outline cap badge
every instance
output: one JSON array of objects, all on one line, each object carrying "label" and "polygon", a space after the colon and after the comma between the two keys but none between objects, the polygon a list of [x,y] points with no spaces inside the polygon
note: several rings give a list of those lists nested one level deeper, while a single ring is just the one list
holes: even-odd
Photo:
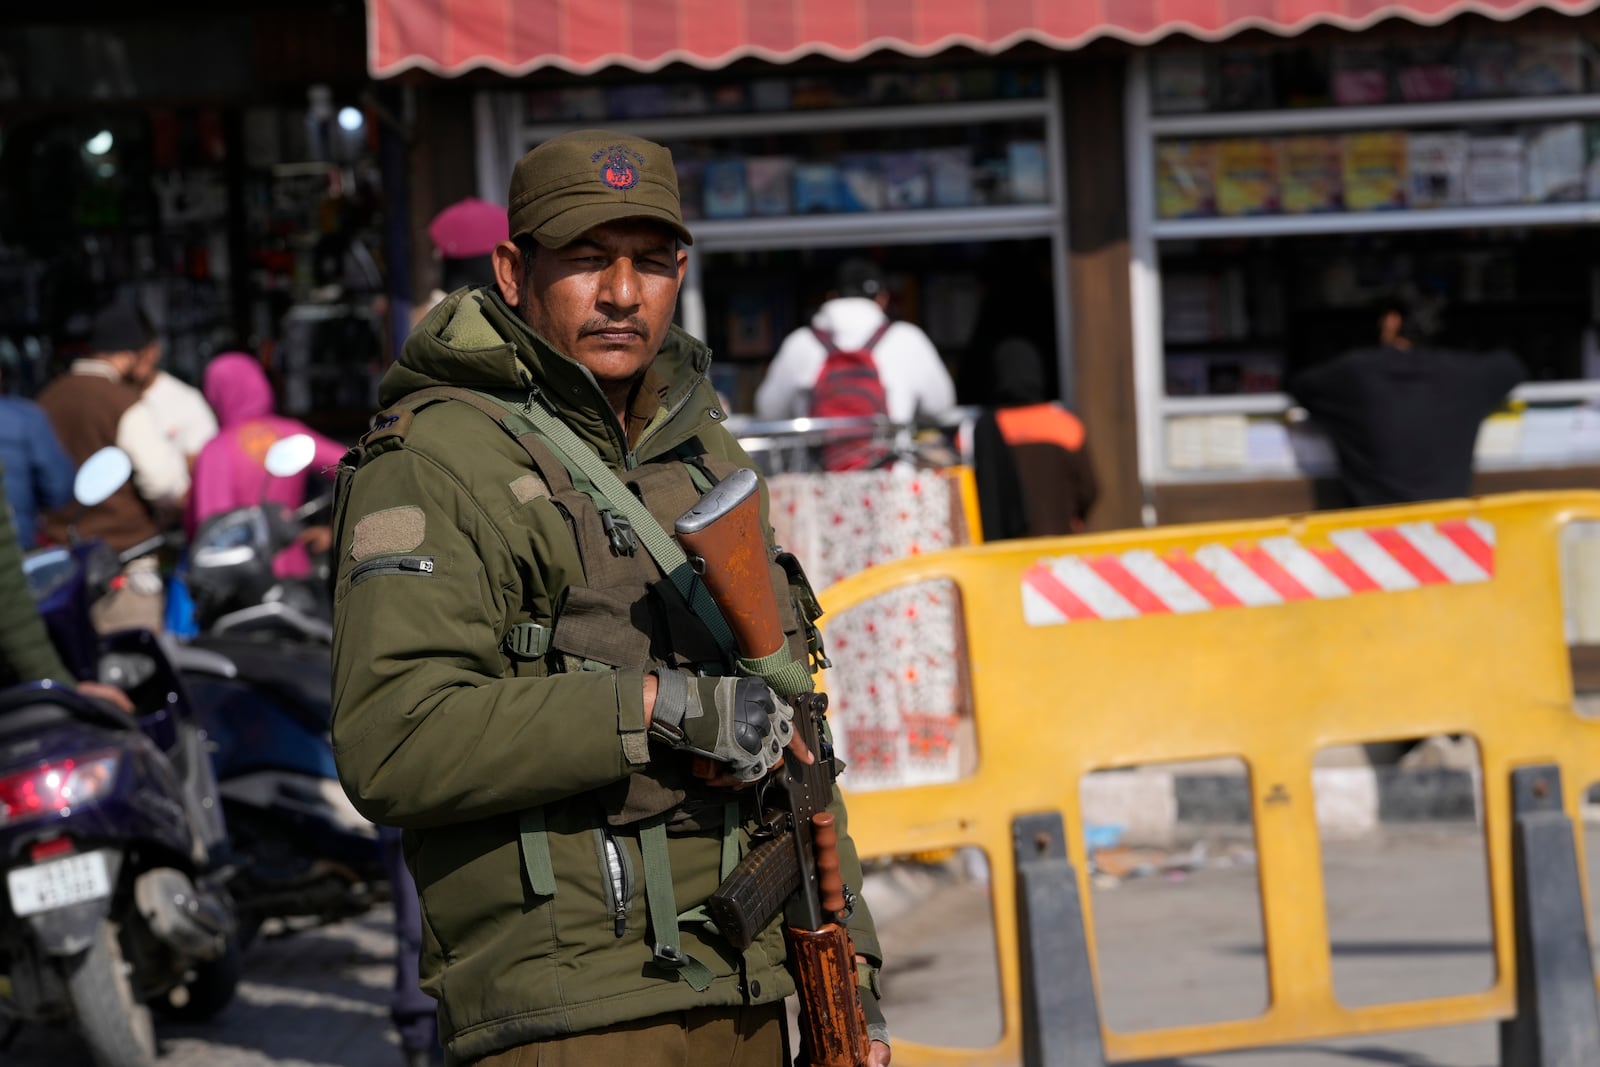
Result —
[{"label": "cap badge", "polygon": [[602,182],[611,188],[619,190],[629,189],[636,185],[639,179],[635,164],[643,166],[644,160],[642,156],[620,145],[612,145],[594,154],[591,158],[591,162],[598,163],[605,160],[600,175]]}]

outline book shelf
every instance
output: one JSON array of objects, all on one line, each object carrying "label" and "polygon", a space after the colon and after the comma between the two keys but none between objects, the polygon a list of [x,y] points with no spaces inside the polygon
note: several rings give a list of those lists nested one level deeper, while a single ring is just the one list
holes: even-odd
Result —
[{"label": "book shelf", "polygon": [[[1600,222],[1593,139],[1588,142],[1589,185],[1540,203],[1531,192],[1511,202],[1463,204],[1457,188],[1441,206],[1396,206],[1375,210],[1286,211],[1288,172],[1269,170],[1273,198],[1256,205],[1224,212],[1219,191],[1212,205],[1194,210],[1162,189],[1191,145],[1221,153],[1220,145],[1272,142],[1280,154],[1286,139],[1376,133],[1394,137],[1404,158],[1407,144],[1436,135],[1523,138],[1556,124],[1580,124],[1591,137],[1600,121],[1600,92],[1345,106],[1262,106],[1259,100],[1248,110],[1157,113],[1152,59],[1142,53],[1129,64],[1126,109],[1135,376],[1140,478],[1147,485],[1291,478],[1332,473],[1331,454],[1315,428],[1289,422],[1293,401],[1281,388],[1252,392],[1174,395],[1173,380],[1188,384],[1182,361],[1204,364],[1209,351],[1235,349],[1240,359],[1274,353],[1286,372],[1292,346],[1280,321],[1272,330],[1234,322],[1261,316],[1258,308],[1212,312],[1221,322],[1208,337],[1165,322],[1165,314],[1203,299],[1206,274],[1222,291],[1215,301],[1259,300],[1260,264],[1293,258],[1281,250],[1281,239],[1361,240],[1368,235],[1382,243],[1350,254],[1375,258],[1383,248],[1396,257],[1446,259],[1445,243],[1454,241],[1482,257],[1486,241],[1514,232],[1557,234]],[[1545,424],[1572,405],[1600,402],[1600,380],[1584,380],[1582,371],[1567,380],[1529,381],[1511,394],[1521,451],[1480,437],[1478,467],[1483,470],[1517,470],[1594,464],[1600,457],[1600,435],[1586,426],[1565,450],[1540,447],[1551,434]],[[1591,297],[1538,293],[1524,280],[1521,295],[1474,297],[1472,313],[1584,319],[1591,327],[1600,306]],[[1209,422],[1230,435],[1223,462],[1193,458],[1202,445],[1173,440],[1175,433],[1198,441]],[[1401,195],[1423,203],[1407,170],[1400,170]],[[1342,305],[1330,300],[1324,311],[1360,315],[1362,306],[1353,299]],[[1268,280],[1286,289],[1306,282],[1292,276]],[[1278,316],[1297,314],[1280,290]],[[1295,446],[1257,447],[1275,435]],[[1249,291],[1248,299],[1228,290],[1223,279]],[[1532,188],[1532,161],[1523,163],[1526,186]],[[1163,291],[1182,280],[1188,290]]]},{"label": "book shelf", "polygon": [[[1071,382],[1064,196],[1065,160],[1059,82],[1053,69],[1017,68],[1017,83],[1036,85],[1037,91],[991,99],[955,99],[938,102],[868,103],[760,112],[710,113],[642,118],[590,118],[533,122],[525,94],[481,93],[476,100],[481,196],[494,202],[504,201],[503,179],[520,155],[543,141],[570,130],[601,126],[620,129],[667,145],[673,152],[694,244],[688,248],[690,266],[680,298],[680,323],[694,336],[708,337],[707,284],[715,291],[722,286],[717,257],[817,249],[861,249],[1038,240],[1049,242],[1059,380]],[[1044,188],[1024,197],[1013,196],[1008,173],[999,182],[1007,191],[992,196],[975,189],[969,203],[942,204],[936,194],[937,175],[930,170],[923,180],[935,191],[916,205],[879,210],[839,209],[799,213],[762,213],[756,208],[755,173],[751,169],[749,210],[740,217],[691,217],[701,198],[686,178],[686,159],[707,167],[729,157],[749,166],[761,157],[787,157],[796,172],[808,163],[844,166],[850,155],[877,155],[887,181],[888,155],[936,154],[942,147],[986,138],[1018,138],[1042,146],[1042,173],[1030,177]],[[978,184],[986,175],[975,156],[971,180]],[[783,193],[800,204],[797,186]],[[779,185],[798,179],[780,171]]]}]

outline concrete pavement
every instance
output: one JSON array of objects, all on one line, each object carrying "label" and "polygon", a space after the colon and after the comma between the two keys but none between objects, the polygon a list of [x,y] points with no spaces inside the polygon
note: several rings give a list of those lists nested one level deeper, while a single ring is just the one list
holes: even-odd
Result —
[{"label": "concrete pavement", "polygon": [[[1481,839],[1470,824],[1388,829],[1377,837],[1325,845],[1336,983],[1343,999],[1356,1004],[1482,989],[1492,977]],[[1202,866],[1178,881],[1156,876],[1103,884],[1093,892],[1104,1015],[1111,1027],[1128,1030],[1250,1016],[1267,1003],[1253,868]],[[386,911],[360,920],[263,943],[251,952],[238,1000],[211,1025],[161,1027],[166,1067],[392,1067],[400,1062],[386,1016],[391,967]],[[880,895],[886,954],[886,1007],[896,1034],[921,1041],[967,1047],[991,1045],[1001,1030],[996,969],[986,890],[978,881],[924,875],[910,880],[915,892]],[[1480,1026],[1319,1042],[1308,1048],[1258,1050],[1171,1060],[1164,1067],[1490,1067],[1497,1063],[1496,1027]],[[86,1061],[82,1047],[69,1033],[27,1030],[0,1059],[8,1067],[76,1067]],[[1590,879],[1600,886],[1600,832],[1590,830]]]}]

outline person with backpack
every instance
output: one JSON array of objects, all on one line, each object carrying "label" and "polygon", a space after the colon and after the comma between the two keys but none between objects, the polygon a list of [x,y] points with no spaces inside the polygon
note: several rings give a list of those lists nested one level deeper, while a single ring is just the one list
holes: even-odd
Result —
[{"label": "person with backpack", "polygon": [[[943,415],[955,406],[955,388],[933,342],[913,323],[894,321],[888,317],[889,292],[880,268],[870,260],[854,256],[840,263],[832,296],[822,304],[808,325],[793,332],[783,341],[756,395],[756,413],[762,418],[880,418],[899,425]],[[893,456],[880,434],[830,440],[820,453],[824,470],[853,470],[884,466]]]}]

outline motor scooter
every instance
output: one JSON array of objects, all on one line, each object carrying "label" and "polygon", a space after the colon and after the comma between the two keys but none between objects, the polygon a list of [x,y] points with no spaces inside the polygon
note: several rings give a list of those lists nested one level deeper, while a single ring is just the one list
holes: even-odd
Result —
[{"label": "motor scooter", "polygon": [[[182,666],[213,747],[213,759],[239,869],[231,885],[247,940],[265,920],[332,922],[365,912],[387,892],[376,828],[355,810],[338,781],[331,745],[331,602],[325,579],[283,579],[274,574],[273,561],[295,538],[319,501],[293,512],[264,500],[211,518],[198,529],[189,551],[188,584],[203,631],[186,646],[197,655]],[[280,478],[298,475],[311,464],[316,445],[300,433],[275,441],[264,458],[269,475]]]},{"label": "motor scooter", "polygon": [[[100,637],[92,628],[88,612],[128,561],[154,546],[138,546],[119,556],[100,542],[37,550],[24,560],[28,583],[64,663],[75,676],[116,685],[128,693],[136,709],[131,715],[53,682],[35,682],[0,691],[0,863],[6,886],[0,909],[0,1019],[12,1023],[68,1023],[80,1034],[99,1067],[153,1067],[157,1054],[152,1012],[192,1019],[211,1017],[232,999],[240,972],[232,902],[226,888],[226,837],[204,736],[162,639],[147,631],[127,630]],[[75,496],[82,507],[102,503],[128,479],[132,466],[125,454],[112,447],[89,458],[76,476]]]}]

